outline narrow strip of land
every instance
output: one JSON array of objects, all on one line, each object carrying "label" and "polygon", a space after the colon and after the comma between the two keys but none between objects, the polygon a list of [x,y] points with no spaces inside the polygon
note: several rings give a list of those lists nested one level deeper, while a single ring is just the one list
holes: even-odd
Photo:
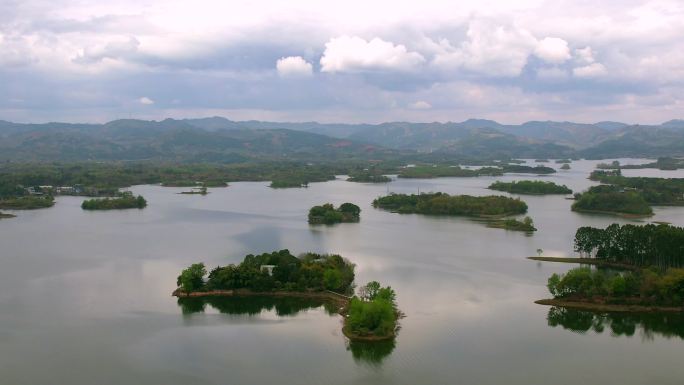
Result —
[{"label": "narrow strip of land", "polygon": [[662,312],[684,312],[684,307],[653,306],[630,304],[611,304],[560,299],[544,299],[535,301],[536,304],[551,306],[555,306],[597,312],[622,312],[639,313]]},{"label": "narrow strip of land", "polygon": [[638,268],[628,264],[616,263],[599,259],[593,258],[559,257],[527,257],[527,259],[538,261],[550,262],[567,263],[572,263],[594,265],[622,269],[627,269],[634,270]]}]

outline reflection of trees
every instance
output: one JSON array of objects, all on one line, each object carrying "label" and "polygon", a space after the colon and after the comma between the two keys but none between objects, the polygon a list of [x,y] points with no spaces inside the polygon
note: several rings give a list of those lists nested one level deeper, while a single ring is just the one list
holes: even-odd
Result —
[{"label": "reflection of trees", "polygon": [[[293,316],[302,311],[313,309],[323,306],[326,302],[318,299],[301,298],[258,296],[250,296],[248,297],[193,297],[178,298],[178,304],[181,308],[182,314],[188,314],[204,312],[207,304],[223,314],[240,315],[257,315],[264,311],[271,311],[275,309],[275,313],[279,316]],[[326,311],[331,314],[330,310],[335,308],[326,305]]]},{"label": "reflection of trees", "polygon": [[608,327],[612,336],[633,336],[637,329],[641,329],[643,336],[652,339],[656,334],[667,338],[676,337],[684,339],[684,315],[677,313],[596,313],[559,307],[550,307],[547,317],[548,325],[553,327],[560,326],[573,332],[582,333],[592,330],[597,333],[601,333]]},{"label": "reflection of trees", "polygon": [[[259,296],[249,296],[247,297],[183,297],[176,299],[183,315],[188,315],[205,312],[207,305],[223,314],[238,315],[257,315],[264,311],[274,311],[279,316],[294,316],[303,311],[323,307],[328,315],[338,315],[338,305],[329,301],[312,298],[302,298]],[[366,364],[378,368],[382,363],[393,351],[395,347],[395,341],[393,340],[368,342],[356,341],[347,341],[347,350],[351,351],[353,357],[356,362]]]},{"label": "reflection of trees", "polygon": [[354,359],[358,363],[364,363],[376,367],[381,365],[385,358],[391,354],[395,348],[395,342],[394,338],[389,340],[368,342],[360,341],[349,341],[347,349],[350,350]]}]

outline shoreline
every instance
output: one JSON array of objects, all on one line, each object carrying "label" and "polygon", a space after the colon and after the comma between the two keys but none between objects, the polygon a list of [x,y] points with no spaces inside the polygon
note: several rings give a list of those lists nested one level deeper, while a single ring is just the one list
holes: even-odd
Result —
[{"label": "shoreline", "polygon": [[171,295],[180,298],[226,297],[255,297],[259,296],[287,298],[304,298],[317,299],[331,302],[338,307],[337,312],[343,319],[342,333],[350,340],[368,342],[389,340],[396,337],[396,332],[383,336],[379,336],[373,335],[363,336],[352,333],[349,329],[347,323],[347,312],[351,297],[330,291],[305,291],[301,292],[291,291],[256,292],[248,289],[220,290],[215,290],[203,292],[194,292],[186,293],[177,288]]},{"label": "shoreline", "polygon": [[610,262],[593,258],[559,257],[527,257],[527,259],[537,261],[549,262],[564,263],[573,263],[593,265],[607,267],[630,270],[635,270],[640,267],[625,264],[615,263]]},{"label": "shoreline", "polygon": [[684,307],[673,307],[652,305],[654,306],[642,305],[626,304],[622,305],[618,304],[606,304],[593,302],[573,300],[555,299],[544,299],[533,302],[540,305],[554,306],[573,309],[597,312],[610,312],[633,313],[646,313],[669,312],[684,312]]},{"label": "shoreline", "polygon": [[571,211],[582,214],[608,215],[616,216],[621,217],[627,219],[640,219],[647,218],[651,217],[655,215],[653,212],[649,214],[635,214],[618,212],[601,210],[574,209],[571,209]]}]

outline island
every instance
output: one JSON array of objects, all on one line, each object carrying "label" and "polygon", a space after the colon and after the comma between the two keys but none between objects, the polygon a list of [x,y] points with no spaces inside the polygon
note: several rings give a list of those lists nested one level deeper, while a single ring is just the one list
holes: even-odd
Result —
[{"label": "island", "polygon": [[556,162],[554,163],[559,164],[568,164],[572,162],[572,160],[570,159],[558,159],[554,161]]},{"label": "island", "polygon": [[549,181],[538,181],[525,180],[521,181],[504,182],[498,181],[491,184],[488,188],[489,189],[518,194],[543,195],[548,194],[572,194],[572,190],[564,185],[558,185]]},{"label": "island", "polygon": [[319,206],[315,206],[310,209],[308,216],[308,222],[311,224],[327,224],[359,222],[361,209],[356,205],[348,202],[340,205],[339,208],[335,208],[333,204],[327,203]]},{"label": "island", "polygon": [[571,207],[572,211],[586,213],[607,214],[624,216],[625,217],[645,217],[653,215],[653,210],[639,191],[627,190],[618,186],[610,185],[600,185],[589,188],[586,192],[575,194],[575,201]]},{"label": "island", "polygon": [[0,209],[19,210],[32,210],[52,207],[55,203],[53,195],[26,195],[24,196],[19,196],[8,198],[0,199]]},{"label": "island", "polygon": [[645,312],[650,311],[684,311],[684,256],[681,252],[684,247],[684,228],[667,225],[625,225],[613,224],[604,229],[589,227],[582,227],[577,230],[575,237],[575,251],[580,252],[582,263],[590,259],[603,262],[603,266],[613,268],[608,270],[583,267],[573,269],[564,274],[553,274],[548,280],[547,287],[554,298],[536,301],[540,304],[599,311]]},{"label": "island", "polygon": [[493,228],[500,228],[513,231],[521,231],[529,233],[537,231],[536,227],[534,226],[532,218],[528,216],[525,216],[522,221],[515,219],[503,219],[488,221],[487,226]]},{"label": "island", "polygon": [[567,170],[571,169],[570,165],[567,163],[563,164],[560,168],[562,170]]},{"label": "island", "polygon": [[394,338],[398,329],[398,320],[401,314],[396,305],[396,294],[391,287],[383,287],[376,281],[371,282],[360,288],[358,296],[353,296],[354,264],[337,254],[327,254],[305,253],[296,258],[288,249],[257,255],[248,254],[241,263],[216,267],[208,273],[203,263],[196,263],[183,270],[177,279],[177,288],[171,295],[181,298],[222,296],[231,297],[251,297],[266,296],[320,299],[331,303],[344,318],[343,332],[350,340],[367,341],[380,341]]},{"label": "island", "polygon": [[81,207],[84,210],[103,210],[136,209],[144,209],[147,205],[146,201],[141,195],[135,196],[129,192],[123,192],[120,197],[115,198],[91,199],[83,201]]},{"label": "island", "polygon": [[493,176],[498,176],[503,175],[503,169],[496,167],[485,167],[474,169],[462,168],[456,165],[418,165],[413,167],[405,167],[401,169],[398,175],[399,178],[429,178],[452,177],[464,177]]},{"label": "island", "polygon": [[630,191],[640,194],[648,204],[656,206],[679,206],[684,205],[684,178],[665,178],[643,177],[624,177],[619,169],[610,171],[598,170],[591,173],[590,179],[596,181],[613,186],[622,191]]},{"label": "island", "polygon": [[432,215],[465,216],[487,218],[492,218],[523,214],[527,213],[527,204],[519,199],[502,196],[479,196],[459,195],[451,196],[445,193],[438,192],[434,193],[413,194],[409,195],[403,194],[392,194],[375,199],[372,203],[374,207],[400,213],[412,213]]},{"label": "island", "polygon": [[546,163],[551,162],[549,161],[551,160],[543,158],[545,159],[535,159],[535,162],[538,163]]}]

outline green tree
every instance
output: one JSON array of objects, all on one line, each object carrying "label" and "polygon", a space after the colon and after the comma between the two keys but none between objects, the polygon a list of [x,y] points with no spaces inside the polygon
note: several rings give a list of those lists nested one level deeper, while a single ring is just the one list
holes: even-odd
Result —
[{"label": "green tree", "polygon": [[196,263],[187,268],[183,270],[178,278],[177,283],[181,290],[188,293],[201,290],[204,286],[204,282],[203,278],[207,272],[204,263]]}]

